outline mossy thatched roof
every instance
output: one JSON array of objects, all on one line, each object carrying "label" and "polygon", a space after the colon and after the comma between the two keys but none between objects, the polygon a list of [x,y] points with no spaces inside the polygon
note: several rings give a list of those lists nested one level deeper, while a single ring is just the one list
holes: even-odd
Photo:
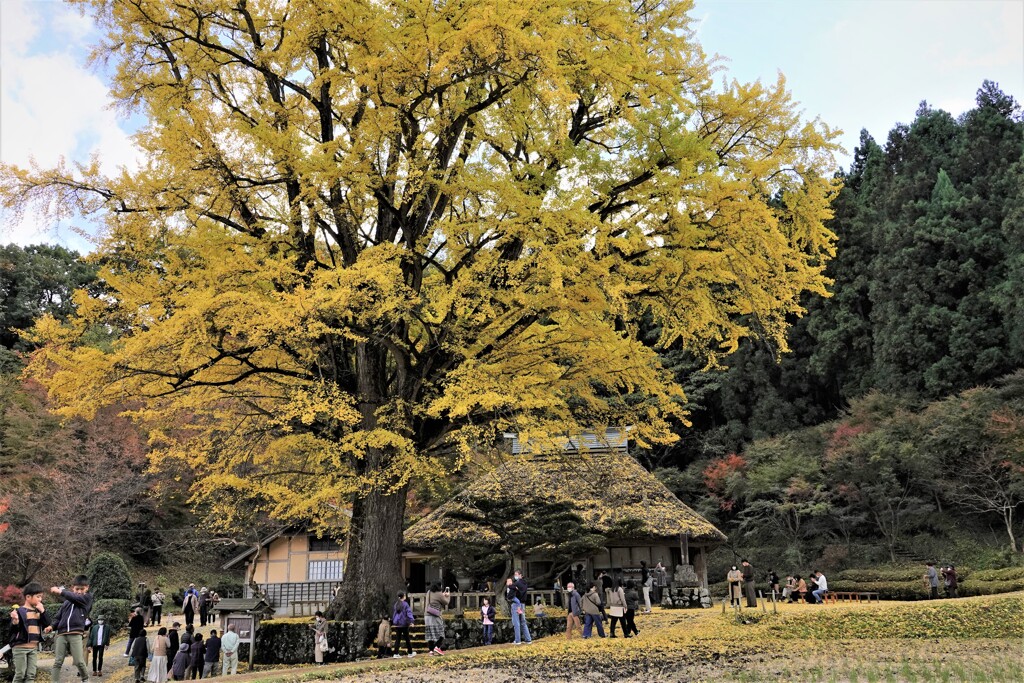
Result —
[{"label": "mossy thatched roof", "polygon": [[512,456],[474,481],[461,492],[407,529],[404,538],[406,548],[422,550],[435,549],[438,540],[494,543],[497,535],[492,531],[465,518],[472,517],[471,503],[474,499],[519,500],[526,496],[533,496],[549,502],[567,502],[572,504],[588,530],[621,541],[621,530],[628,529],[631,538],[642,539],[676,538],[686,533],[691,541],[716,544],[725,540],[724,534],[671,493],[665,486],[628,454],[612,453],[599,455],[553,456]]}]

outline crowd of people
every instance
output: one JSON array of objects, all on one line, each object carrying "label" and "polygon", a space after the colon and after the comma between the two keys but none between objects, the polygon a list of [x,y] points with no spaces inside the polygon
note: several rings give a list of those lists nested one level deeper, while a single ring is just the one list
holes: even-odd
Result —
[{"label": "crowd of people", "polygon": [[129,664],[134,667],[136,683],[140,683],[144,680],[156,683],[165,683],[169,678],[176,681],[201,679],[215,677],[219,671],[223,675],[237,674],[239,637],[235,625],[229,625],[227,631],[220,635],[216,629],[210,629],[206,637],[192,625],[186,625],[182,631],[180,622],[173,622],[170,628],[160,627],[151,639],[145,629],[129,632]]},{"label": "crowd of people", "polygon": [[[193,625],[195,613],[199,614],[202,626],[214,623],[209,611],[220,597],[205,588],[197,592],[192,584],[184,593],[184,605],[191,604],[190,595],[196,596],[192,618],[186,613],[186,626],[182,632],[180,622],[173,622],[169,628],[161,626],[162,610],[166,597],[159,588],[151,592],[144,583],[140,583],[128,622],[128,638],[124,654],[133,670],[135,682],[166,683],[167,679],[190,680],[216,676],[218,670],[224,675],[237,673],[239,637],[233,624],[222,636],[212,628],[205,637]],[[15,672],[13,683],[33,683],[36,677],[38,652],[44,638],[52,638],[54,659],[50,681],[60,683],[63,666],[67,656],[71,656],[75,672],[83,683],[90,680],[88,660],[91,653],[91,677],[102,677],[105,651],[110,645],[113,633],[105,614],[90,618],[94,601],[88,577],[79,574],[70,588],[52,587],[50,592],[64,599],[51,617],[43,603],[44,589],[39,583],[30,583],[23,588],[24,601],[10,612],[12,631],[11,646]],[[160,627],[152,634],[146,630],[154,626]]]},{"label": "crowd of people", "polygon": [[[205,636],[194,627],[196,615],[202,627],[215,623],[210,611],[220,599],[216,592],[190,584],[183,592],[184,628],[175,620],[169,628],[161,625],[166,597],[158,586],[153,592],[141,581],[128,623],[128,638],[124,654],[133,668],[135,683],[192,680],[237,673],[239,637],[233,624],[222,634],[212,627]],[[50,592],[64,599],[51,618],[43,602],[44,588],[36,582],[23,587],[24,603],[11,611],[12,638],[11,644],[15,673],[13,683],[35,683],[38,650],[43,638],[52,635],[54,656],[51,683],[59,683],[64,662],[69,654],[82,683],[89,681],[87,654],[92,654],[92,676],[103,677],[104,655],[113,634],[104,615],[90,618],[93,601],[87,576],[76,576],[71,588],[51,587]],[[652,594],[666,573],[660,562],[652,571],[642,562],[639,582],[600,571],[592,582],[586,580],[579,565],[563,588],[560,579],[555,579],[555,608],[565,608],[567,640],[579,631],[582,638],[604,637],[607,623],[611,638],[639,636],[634,615],[651,611]],[[400,657],[403,642],[408,657],[415,657],[410,632],[416,619],[407,592],[400,592],[389,614],[381,618],[376,637],[377,657]],[[822,604],[829,590],[827,577],[819,570],[806,577],[790,574],[783,583],[773,569],[767,573],[767,593],[784,601]],[[426,593],[423,619],[426,644],[430,655],[445,655],[445,626],[442,614],[451,602],[451,591],[435,582]],[[507,580],[502,597],[512,624],[515,645],[533,643],[526,612],[530,604],[529,587],[519,568]],[[739,607],[745,598],[748,607],[757,607],[757,589],[754,567],[745,559],[727,573],[730,602]],[[932,598],[937,598],[941,580],[947,597],[958,597],[959,578],[952,564],[939,570],[929,561],[923,578]],[[322,665],[326,653],[331,651],[327,639],[328,621],[317,611],[313,624],[315,661]],[[482,644],[492,645],[498,607],[485,598],[480,602]],[[532,604],[534,616],[545,616],[547,606],[541,597]],[[152,635],[146,628],[159,627]]]},{"label": "crowd of people", "polygon": [[[570,640],[577,631],[586,639],[593,637],[595,629],[599,638],[619,637],[617,631],[621,629],[622,638],[630,638],[640,633],[635,622],[635,615],[642,611],[641,588],[636,581],[616,579],[601,571],[594,582],[589,582],[581,592],[571,579],[563,589],[558,582],[554,607],[565,609],[566,621],[565,637]],[[390,614],[381,618],[373,644],[377,649],[377,657],[402,658],[403,640],[407,658],[415,656],[409,630],[416,620],[407,591],[398,593]],[[534,617],[547,616],[548,605],[539,596],[531,605],[528,585],[521,570],[516,569],[504,587],[504,606],[512,624],[514,645],[532,644],[532,638],[527,617],[527,608],[532,605]],[[433,656],[445,655],[445,626],[442,614],[450,604],[451,590],[434,582],[425,595],[424,620],[424,635],[428,651]],[[485,645],[494,644],[494,630],[498,607],[484,597],[480,604],[481,642]],[[650,584],[643,593],[647,599],[645,613],[650,611]],[[606,623],[610,633],[606,635]]]},{"label": "crowd of people", "polygon": [[213,621],[211,613],[215,606],[221,599],[217,593],[204,587],[197,590],[194,583],[190,583],[183,596],[182,608],[186,624],[190,626],[194,624],[197,615],[199,619],[199,624],[202,628]]},{"label": "crowd of people", "polygon": [[[791,603],[804,602],[822,605],[829,591],[828,578],[820,571],[813,571],[806,577],[796,574],[787,576],[783,584],[775,570],[770,570],[766,576],[767,591],[763,594],[777,596],[782,601]],[[730,603],[734,606],[740,606],[745,597],[748,607],[757,607],[757,591],[754,567],[744,558],[739,566],[732,566],[726,577],[729,588]],[[937,570],[934,562],[928,562],[922,578],[932,600],[939,598],[940,581],[947,598],[956,598],[959,594],[959,577],[954,566],[949,565]]]},{"label": "crowd of people", "polygon": [[[785,585],[780,581],[780,577],[774,570],[770,570],[766,576],[767,589],[764,594],[788,602],[804,602],[822,604],[828,591],[828,580],[821,571],[813,571],[806,579],[799,575],[786,576]],[[739,566],[733,565],[726,577],[729,591],[728,596],[732,606],[739,607],[745,598],[748,609],[758,607],[758,593],[754,568],[747,559],[743,559]]]}]

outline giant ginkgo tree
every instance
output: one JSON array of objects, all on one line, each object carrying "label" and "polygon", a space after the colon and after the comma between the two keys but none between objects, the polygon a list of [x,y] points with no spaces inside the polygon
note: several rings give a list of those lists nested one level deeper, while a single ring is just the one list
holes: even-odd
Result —
[{"label": "giant ginkgo tree", "polygon": [[153,464],[192,482],[193,503],[228,526],[236,500],[284,521],[300,519],[324,531],[351,509],[349,556],[338,611],[355,616],[377,611],[399,579],[402,530],[409,483],[446,476],[505,429],[529,433],[535,441],[610,424],[631,424],[641,444],[670,440],[669,421],[682,417],[682,391],[637,333],[640,324],[660,330],[659,346],[683,345],[714,359],[754,330],[783,346],[787,319],[799,312],[802,292],[824,292],[823,264],[832,251],[832,236],[824,226],[833,192],[833,133],[822,123],[803,121],[784,84],[717,82],[716,67],[694,40],[684,0],[76,0],[107,32],[95,56],[111,65],[115,101],[144,121],[135,138],[145,160],[139,169],[105,177],[96,164],[50,169],[3,168],[0,191],[7,207],[95,213],[107,226],[93,256],[101,267],[102,292],[80,295],[70,324],[42,319],[35,332],[45,345],[31,366],[67,414],[88,415],[102,404],[125,403],[153,437]]}]

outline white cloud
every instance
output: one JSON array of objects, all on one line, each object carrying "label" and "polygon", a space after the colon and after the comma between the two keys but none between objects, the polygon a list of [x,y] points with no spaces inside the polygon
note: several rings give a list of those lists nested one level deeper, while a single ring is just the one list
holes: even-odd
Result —
[{"label": "white cloud", "polygon": [[976,103],[975,98],[965,97],[951,97],[932,103],[934,108],[943,110],[955,117],[974,108]]},{"label": "white cloud", "polygon": [[17,1],[0,3],[0,56],[5,62],[10,56],[24,53],[29,45],[38,33],[40,29],[40,19],[27,2]]},{"label": "white cloud", "polygon": [[[137,168],[141,159],[122,121],[111,108],[107,86],[99,75],[86,67],[87,47],[99,36],[92,19],[61,3],[2,0],[0,4],[0,144],[0,161],[24,167],[34,162],[43,167],[52,167],[63,159],[69,162],[85,162],[98,153],[104,173],[113,175],[120,167]],[[28,214],[20,221],[13,222],[10,216],[0,215],[0,239],[24,243],[52,240],[80,245],[82,240],[58,226],[48,224],[41,216]],[[85,218],[74,223],[88,231],[96,231]]]},{"label": "white cloud", "polygon": [[53,28],[62,37],[67,39],[77,45],[84,45],[98,36],[97,28],[93,20],[82,12],[64,11],[53,16],[52,21]]}]

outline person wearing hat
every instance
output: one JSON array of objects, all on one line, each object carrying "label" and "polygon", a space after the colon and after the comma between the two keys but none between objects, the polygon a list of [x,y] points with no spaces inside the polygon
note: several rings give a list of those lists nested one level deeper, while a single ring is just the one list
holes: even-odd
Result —
[{"label": "person wearing hat", "polygon": [[145,631],[145,625],[141,607],[136,607],[132,612],[128,622],[128,627],[129,631],[128,638],[124,655],[126,657],[130,656],[133,642]]},{"label": "person wearing hat", "polygon": [[210,598],[211,596],[207,587],[201,587],[199,594],[199,606],[200,626],[206,626],[209,620]]},{"label": "person wearing hat", "polygon": [[99,615],[96,621],[91,627],[88,640],[88,645],[92,652],[92,676],[102,676],[103,662],[105,648],[109,646],[111,637],[110,628],[105,622],[105,615]]},{"label": "person wearing hat", "polygon": [[93,597],[89,592],[89,579],[84,575],[80,575],[75,578],[71,591],[57,586],[50,588],[52,594],[63,596],[64,601],[58,609],[53,621],[55,634],[54,643],[54,662],[51,674],[51,683],[60,683],[64,660],[70,652],[81,681],[88,682],[89,675],[85,659],[83,637],[87,627],[86,622],[93,603]]},{"label": "person wearing hat", "polygon": [[179,647],[172,664],[171,671],[173,680],[178,681],[184,680],[186,671],[190,662],[189,644],[182,643]]}]

